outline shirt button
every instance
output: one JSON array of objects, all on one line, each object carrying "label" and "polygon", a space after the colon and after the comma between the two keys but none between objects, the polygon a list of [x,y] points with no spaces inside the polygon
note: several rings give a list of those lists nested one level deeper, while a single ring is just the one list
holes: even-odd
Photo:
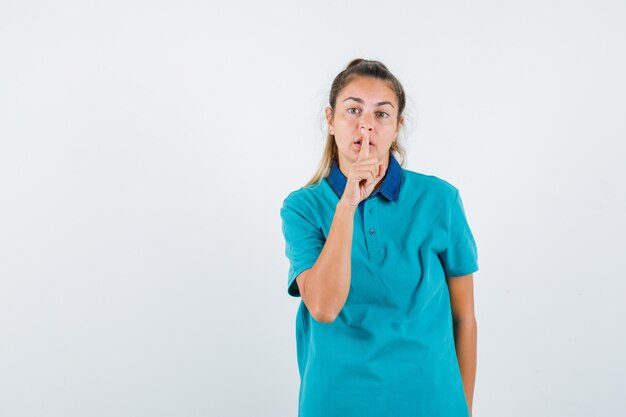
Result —
[{"label": "shirt button", "polygon": [[369,230],[370,235],[374,235],[375,234],[375,230],[373,228]]}]

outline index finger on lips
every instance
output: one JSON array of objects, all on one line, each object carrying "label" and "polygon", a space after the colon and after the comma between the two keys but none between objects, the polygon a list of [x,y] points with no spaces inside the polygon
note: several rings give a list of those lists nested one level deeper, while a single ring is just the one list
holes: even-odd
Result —
[{"label": "index finger on lips", "polygon": [[369,157],[369,132],[366,128],[361,128],[362,138],[361,143],[361,147],[358,158],[359,162],[361,160]]}]

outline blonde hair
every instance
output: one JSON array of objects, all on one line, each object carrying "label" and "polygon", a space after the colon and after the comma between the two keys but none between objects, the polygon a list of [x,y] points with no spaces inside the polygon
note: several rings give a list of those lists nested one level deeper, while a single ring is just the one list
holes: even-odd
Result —
[{"label": "blonde hair", "polygon": [[[335,107],[337,98],[342,89],[354,78],[358,76],[362,76],[371,77],[387,81],[392,89],[395,93],[398,101],[398,123],[406,105],[406,99],[403,87],[397,79],[382,62],[374,60],[369,60],[358,58],[351,61],[344,70],[339,73],[335,78],[332,84],[329,96],[329,104],[334,115]],[[305,186],[317,184],[324,178],[330,174],[330,170],[333,162],[338,160],[338,151],[334,136],[327,132],[327,137],[325,146],[317,171]],[[406,166],[406,150],[397,138],[391,145],[390,150],[394,155],[402,167]]]}]

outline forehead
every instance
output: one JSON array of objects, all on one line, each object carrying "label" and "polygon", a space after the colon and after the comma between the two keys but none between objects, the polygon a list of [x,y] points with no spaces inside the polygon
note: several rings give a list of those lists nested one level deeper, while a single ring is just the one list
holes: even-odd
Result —
[{"label": "forehead", "polygon": [[341,104],[346,97],[358,97],[368,102],[390,101],[395,104],[397,100],[395,93],[387,81],[371,77],[357,76],[350,81],[341,91],[338,97],[338,104]]}]

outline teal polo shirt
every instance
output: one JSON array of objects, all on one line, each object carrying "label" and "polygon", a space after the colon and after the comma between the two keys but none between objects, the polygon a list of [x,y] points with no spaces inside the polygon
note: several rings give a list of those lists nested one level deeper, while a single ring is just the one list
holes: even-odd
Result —
[{"label": "teal polo shirt", "polygon": [[[458,189],[444,180],[402,168],[394,156],[390,153],[389,166],[382,184],[377,191],[361,202],[354,216],[350,291],[345,304],[333,323],[316,322],[301,299],[295,322],[298,366],[300,378],[298,417],[418,417],[465,417],[469,415],[455,348],[450,300],[446,278],[466,275],[478,271],[476,244],[468,223]],[[287,290],[289,295],[299,297],[296,277],[303,271],[313,266],[328,235],[336,206],[345,188],[346,178],[335,163],[329,175],[318,183],[291,192],[284,200],[280,212],[289,265]]]}]

